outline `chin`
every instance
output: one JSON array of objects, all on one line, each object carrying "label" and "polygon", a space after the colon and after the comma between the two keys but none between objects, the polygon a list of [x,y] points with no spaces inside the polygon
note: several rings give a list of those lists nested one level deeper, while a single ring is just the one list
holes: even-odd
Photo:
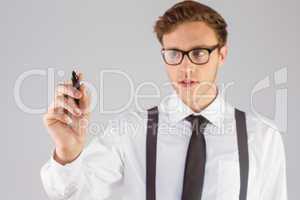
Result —
[{"label": "chin", "polygon": [[190,102],[193,98],[194,95],[195,97],[195,92],[196,92],[194,88],[188,88],[179,86],[175,88],[176,92],[180,98],[184,100],[185,102],[189,101]]}]

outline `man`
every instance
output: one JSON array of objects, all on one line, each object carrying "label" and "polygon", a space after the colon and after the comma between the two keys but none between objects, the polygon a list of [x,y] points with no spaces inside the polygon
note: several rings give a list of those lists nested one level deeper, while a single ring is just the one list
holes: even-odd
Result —
[{"label": "man", "polygon": [[[125,112],[109,123],[104,133],[84,148],[86,133],[86,126],[78,125],[80,120],[89,121],[89,97],[83,84],[78,91],[68,83],[57,85],[56,99],[44,117],[44,122],[55,144],[54,154],[41,170],[41,175],[45,190],[51,199],[70,199],[74,200],[107,199],[188,200],[204,199],[211,200],[243,200],[287,200],[284,146],[280,133],[274,126],[266,123],[253,116],[235,108],[225,101],[216,83],[218,70],[223,64],[227,55],[227,23],[216,11],[209,7],[194,1],[184,1],[176,4],[168,10],[157,20],[154,29],[158,39],[162,46],[162,56],[174,91],[171,97],[145,112]],[[78,107],[71,98],[76,98],[81,101]]]}]

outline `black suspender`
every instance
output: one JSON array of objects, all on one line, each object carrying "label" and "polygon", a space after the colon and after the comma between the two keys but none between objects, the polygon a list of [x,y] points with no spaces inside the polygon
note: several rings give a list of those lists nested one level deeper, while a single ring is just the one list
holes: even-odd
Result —
[{"label": "black suspender", "polygon": [[156,198],[156,182],[155,184],[156,178],[156,163],[157,139],[158,119],[158,110],[157,106],[154,107],[148,110],[147,134],[146,145],[146,200],[155,200]]},{"label": "black suspender", "polygon": [[240,174],[240,193],[239,200],[246,200],[247,198],[248,179],[249,169],[249,163],[248,142],[248,138],[247,134],[246,121],[245,112],[235,109],[236,128],[238,145],[239,156]]},{"label": "black suspender", "polygon": [[[155,107],[148,109],[148,115],[146,145],[146,200],[156,200],[156,166],[157,144],[158,120],[158,108],[156,105]],[[245,112],[239,110],[235,108],[235,113],[236,125],[238,148],[239,153],[240,173],[240,193],[239,200],[246,200],[247,198],[248,177],[249,171],[249,161],[248,146],[248,142]]]}]

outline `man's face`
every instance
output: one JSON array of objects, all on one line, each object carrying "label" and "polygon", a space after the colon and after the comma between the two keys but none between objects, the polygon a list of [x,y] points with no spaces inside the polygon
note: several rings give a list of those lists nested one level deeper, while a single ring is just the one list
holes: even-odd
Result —
[{"label": "man's face", "polygon": [[[185,103],[190,104],[205,94],[209,94],[212,90],[216,89],[216,80],[218,68],[223,64],[227,53],[227,47],[225,46],[220,49],[217,48],[210,53],[209,60],[206,64],[200,65],[191,62],[187,55],[184,56],[181,63],[177,65],[166,64],[167,72],[173,87]],[[173,31],[163,36],[163,49],[176,49],[188,51],[197,47],[212,47],[218,44],[218,41],[214,30],[208,26],[203,22],[187,22],[180,25]],[[193,81],[190,84],[189,81]]]}]

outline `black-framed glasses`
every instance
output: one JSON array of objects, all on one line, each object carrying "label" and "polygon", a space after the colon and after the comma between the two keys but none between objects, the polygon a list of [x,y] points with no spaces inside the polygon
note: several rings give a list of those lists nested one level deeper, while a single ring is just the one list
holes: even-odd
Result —
[{"label": "black-framed glasses", "polygon": [[219,47],[219,44],[213,46],[208,48],[198,47],[192,49],[188,51],[184,51],[179,49],[174,48],[168,49],[162,49],[161,52],[164,62],[169,65],[180,65],[184,57],[184,55],[187,55],[190,61],[195,64],[198,65],[203,65],[209,62],[210,55],[213,51]]}]

